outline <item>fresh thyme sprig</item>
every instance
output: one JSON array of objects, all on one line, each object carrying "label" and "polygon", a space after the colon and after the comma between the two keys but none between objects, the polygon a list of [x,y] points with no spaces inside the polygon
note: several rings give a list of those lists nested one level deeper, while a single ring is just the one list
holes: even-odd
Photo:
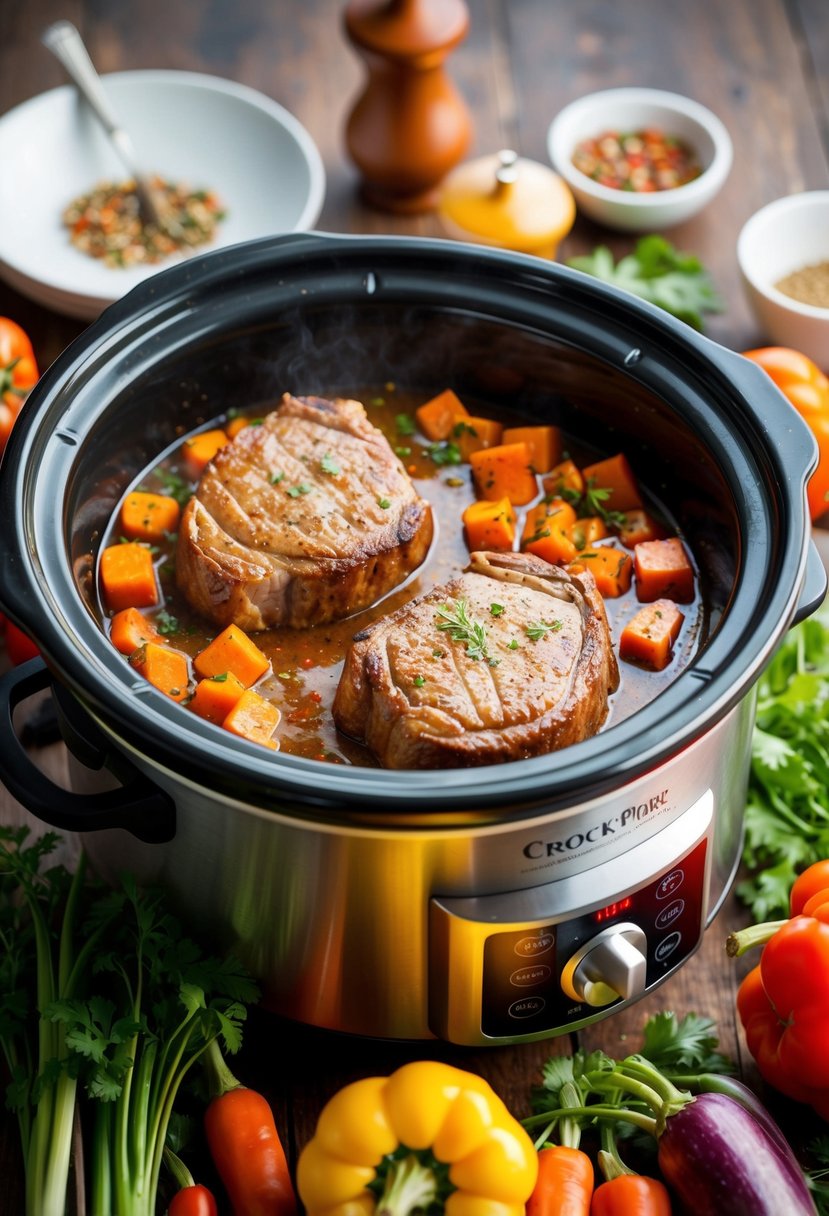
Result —
[{"label": "fresh thyme sprig", "polygon": [[466,643],[466,655],[475,660],[484,659],[492,668],[500,662],[489,654],[486,629],[483,624],[470,618],[468,611],[468,601],[464,598],[460,598],[453,605],[445,604],[439,607],[436,614],[437,627],[440,631],[447,632],[453,641]]}]

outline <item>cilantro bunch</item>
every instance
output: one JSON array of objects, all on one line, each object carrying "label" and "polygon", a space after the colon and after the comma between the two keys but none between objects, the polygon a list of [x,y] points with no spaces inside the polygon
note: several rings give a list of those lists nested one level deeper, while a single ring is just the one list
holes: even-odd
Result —
[{"label": "cilantro bunch", "polygon": [[616,264],[607,246],[599,246],[591,254],[568,259],[569,266],[626,290],[660,307],[698,330],[703,329],[703,314],[722,312],[723,303],[709,274],[695,255],[678,252],[671,243],[659,235],[648,235],[638,241],[633,252],[623,257]]}]

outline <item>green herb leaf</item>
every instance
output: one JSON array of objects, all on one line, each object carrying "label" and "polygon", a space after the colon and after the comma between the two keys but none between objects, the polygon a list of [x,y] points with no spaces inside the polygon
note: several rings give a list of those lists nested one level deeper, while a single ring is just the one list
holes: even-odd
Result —
[{"label": "green herb leaf", "polygon": [[525,627],[525,632],[528,638],[532,641],[537,641],[544,637],[548,632],[557,632],[561,630],[564,623],[560,620],[556,620],[548,624],[542,621],[530,625]]},{"label": "green herb leaf", "polygon": [[462,455],[459,447],[452,441],[429,444],[424,450],[426,455],[438,466],[455,465],[462,463]]},{"label": "green herb leaf", "polygon": [[680,1071],[734,1073],[735,1068],[732,1062],[717,1051],[718,1037],[716,1023],[711,1019],[692,1012],[679,1019],[674,1012],[660,1011],[648,1020],[644,1028],[644,1035],[641,1053],[658,1068],[665,1071]]},{"label": "green herb leaf", "polygon": [[498,603],[492,603],[490,606],[490,614],[494,617],[499,617],[503,614],[505,610],[504,606]]},{"label": "green herb leaf", "polygon": [[178,619],[163,608],[155,615],[154,620],[155,625],[159,633],[165,636],[169,636],[178,632],[180,628]]},{"label": "green herb leaf", "polygon": [[473,660],[484,660],[491,666],[496,666],[499,661],[491,656],[488,650],[488,641],[485,627],[481,622],[471,619],[468,614],[468,601],[464,598],[459,598],[454,605],[445,604],[438,608],[436,615],[437,627],[440,631],[447,632],[453,641],[466,643],[466,655]]},{"label": "green herb leaf", "polygon": [[395,416],[395,426],[399,435],[404,436],[415,435],[417,427],[414,421],[408,414],[400,413]]},{"label": "green herb leaf", "polygon": [[380,508],[385,510],[391,508],[391,500],[385,497],[377,497],[377,504]]},{"label": "green herb leaf", "polygon": [[312,493],[313,487],[307,483],[303,482],[292,486],[287,487],[286,492],[290,498],[295,498]]},{"label": "green herb leaf", "polygon": [[285,476],[284,472],[280,471],[275,471],[269,475],[268,481],[269,479],[270,484],[275,485],[279,484],[283,480]]},{"label": "green herb leaf", "polygon": [[322,457],[320,463],[322,471],[333,476],[339,475],[342,470],[330,453],[326,452]]}]

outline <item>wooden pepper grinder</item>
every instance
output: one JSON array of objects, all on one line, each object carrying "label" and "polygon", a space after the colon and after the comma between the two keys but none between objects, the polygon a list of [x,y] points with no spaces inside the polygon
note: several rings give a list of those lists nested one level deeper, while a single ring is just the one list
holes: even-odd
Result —
[{"label": "wooden pepper grinder", "polygon": [[433,209],[438,199],[437,184],[464,155],[471,139],[472,126],[468,108],[445,70],[443,61],[468,32],[469,14],[465,0],[350,0],[343,13],[347,36],[367,63],[368,79],[349,116],[346,129],[346,146],[362,177],[365,201],[388,211],[412,213]]}]

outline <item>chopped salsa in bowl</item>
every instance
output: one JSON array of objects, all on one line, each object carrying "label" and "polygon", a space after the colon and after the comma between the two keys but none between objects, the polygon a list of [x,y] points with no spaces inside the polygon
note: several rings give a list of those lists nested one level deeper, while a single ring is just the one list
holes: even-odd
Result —
[{"label": "chopped salsa in bowl", "polygon": [[625,132],[607,130],[597,136],[582,140],[577,144],[572,157],[574,167],[596,182],[608,188],[644,193],[673,189],[686,184],[701,175],[702,168],[693,150],[683,141],[655,127]]}]

